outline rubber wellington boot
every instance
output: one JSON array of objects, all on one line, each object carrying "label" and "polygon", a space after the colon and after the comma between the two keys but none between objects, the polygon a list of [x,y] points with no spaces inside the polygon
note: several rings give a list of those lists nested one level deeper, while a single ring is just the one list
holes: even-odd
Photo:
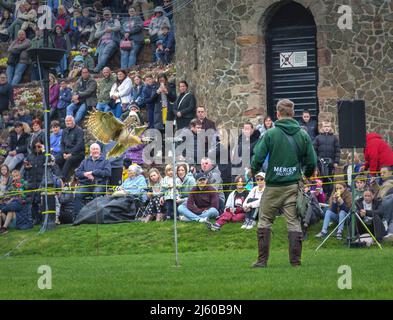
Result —
[{"label": "rubber wellington boot", "polygon": [[302,245],[303,236],[302,232],[298,232],[290,231],[292,232],[288,232],[289,248],[289,261],[292,266],[296,267],[301,265],[301,261]]},{"label": "rubber wellington boot", "polygon": [[258,260],[251,266],[254,268],[263,268],[267,266],[267,261],[268,261],[270,245],[271,229],[265,228],[258,228],[257,230],[258,246]]}]

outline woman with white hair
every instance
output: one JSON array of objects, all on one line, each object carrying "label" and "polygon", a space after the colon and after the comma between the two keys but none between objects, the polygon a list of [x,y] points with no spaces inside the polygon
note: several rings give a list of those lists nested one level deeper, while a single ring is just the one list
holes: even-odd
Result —
[{"label": "woman with white hair", "polygon": [[146,191],[147,187],[146,179],[143,174],[143,169],[139,165],[131,164],[128,169],[128,177],[122,184],[117,191],[124,191],[125,195],[134,195],[138,197],[143,201],[146,201],[147,199]]}]

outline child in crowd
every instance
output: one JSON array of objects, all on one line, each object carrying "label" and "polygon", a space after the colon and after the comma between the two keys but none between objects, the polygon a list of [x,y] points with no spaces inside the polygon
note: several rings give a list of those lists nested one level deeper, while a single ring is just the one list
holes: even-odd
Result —
[{"label": "child in crowd", "polygon": [[243,204],[243,208],[246,215],[245,221],[241,227],[241,229],[252,229],[256,224],[256,219],[257,219],[262,195],[265,188],[265,173],[259,172],[255,177],[257,185],[250,191],[248,195]]},{"label": "child in crowd", "polygon": [[244,202],[248,195],[248,191],[245,188],[245,184],[244,177],[238,175],[235,179],[236,186],[236,190],[233,191],[229,196],[226,203],[226,207],[223,214],[219,216],[215,224],[211,224],[210,222],[206,222],[207,227],[212,231],[216,231],[220,230],[223,225],[231,221],[234,222],[239,222],[244,221],[246,216],[243,207]]},{"label": "child in crowd", "polygon": [[64,125],[66,114],[66,110],[67,106],[71,104],[72,94],[72,89],[68,87],[67,81],[63,79],[60,83],[59,100],[56,110],[57,114],[57,119],[60,123],[61,127],[65,127],[65,123]]},{"label": "child in crowd", "polygon": [[8,110],[4,110],[6,111],[3,111],[2,115],[1,128],[4,129],[12,128],[14,124],[14,120],[12,116],[11,118],[11,114]]},{"label": "child in crowd", "polygon": [[152,221],[155,217],[157,221],[163,221],[164,216],[162,210],[160,203],[160,199],[162,195],[162,178],[159,171],[155,168],[151,168],[149,172],[149,187],[147,195],[149,199],[148,204],[146,208],[146,217],[141,221],[146,222]]},{"label": "child in crowd", "polygon": [[19,106],[17,109],[17,112],[15,113],[14,120],[17,121],[27,123],[30,127],[32,124],[33,117],[32,119],[32,117],[27,110],[23,106]]},{"label": "child in crowd", "polygon": [[358,175],[355,179],[355,184],[354,195],[355,201],[356,201],[362,197],[363,197],[363,195],[366,185],[367,178],[363,175]]},{"label": "child in crowd", "polygon": [[323,225],[321,232],[316,235],[316,237],[321,238],[325,237],[327,234],[328,227],[331,220],[334,220],[339,223],[340,225],[337,232],[337,239],[342,241],[342,235],[344,227],[344,223],[340,224],[345,217],[349,211],[351,207],[352,203],[352,197],[351,193],[347,188],[346,183],[340,181],[335,184],[334,192],[331,196],[329,202],[329,208],[325,214]]},{"label": "child in crowd", "polygon": [[[177,201],[178,197],[179,199],[179,194],[177,191],[175,195],[173,193],[174,186],[173,185],[173,176],[174,174],[172,165],[168,164],[165,168],[165,176],[162,182],[162,191],[164,195],[160,198],[160,203],[162,206],[165,205],[166,211],[166,219],[173,219],[174,212],[173,201],[174,195]],[[180,180],[176,176],[176,185],[180,185]]]}]

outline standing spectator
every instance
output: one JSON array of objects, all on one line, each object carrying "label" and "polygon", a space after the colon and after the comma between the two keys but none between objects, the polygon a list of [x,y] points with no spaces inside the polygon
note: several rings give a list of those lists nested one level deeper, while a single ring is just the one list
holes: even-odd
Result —
[{"label": "standing spectator", "polygon": [[111,169],[110,162],[104,158],[101,154],[101,148],[97,143],[93,143],[90,147],[90,156],[82,161],[82,162],[75,172],[75,176],[77,177],[79,184],[82,188],[77,189],[75,198],[74,211],[74,221],[79,213],[84,203],[82,203],[86,196],[86,193],[92,193],[94,197],[101,196],[106,190],[105,184],[106,185],[111,175]]},{"label": "standing spectator", "polygon": [[68,33],[69,32],[70,24],[70,17],[67,10],[65,6],[61,5],[58,8],[58,13],[57,18],[55,22],[55,26],[56,25],[60,24],[62,27],[64,33]]},{"label": "standing spectator", "polygon": [[168,82],[167,76],[163,72],[157,76],[157,81],[159,84],[159,88],[153,93],[152,100],[155,104],[154,113],[154,128],[163,132],[166,121],[173,121],[173,104],[176,99],[176,89],[173,84]]},{"label": "standing spectator", "polygon": [[176,126],[178,130],[185,128],[189,126],[191,120],[195,117],[196,103],[196,99],[192,92],[188,91],[189,87],[188,84],[185,80],[179,81],[179,91],[180,93],[176,100],[174,107],[174,111],[176,118]]},{"label": "standing spectator", "polygon": [[211,120],[207,119],[206,114],[206,108],[203,106],[198,106],[196,110],[196,114],[197,118],[202,125],[202,129],[205,130],[214,129],[212,130],[216,131],[216,127],[215,123]]},{"label": "standing spectator", "polygon": [[20,122],[14,122],[14,129],[10,131],[9,136],[8,150],[8,154],[3,164],[7,165],[11,171],[15,169],[17,165],[21,163],[27,155],[28,151],[29,134],[25,132],[23,124]]},{"label": "standing spectator", "polygon": [[98,63],[94,70],[95,73],[99,73],[107,64],[110,59],[115,53],[119,46],[120,38],[119,32],[121,28],[120,22],[116,19],[112,19],[112,14],[110,10],[104,10],[103,14],[104,18],[104,21],[102,21],[95,33],[95,38],[99,39],[97,47],[96,55],[98,56]]},{"label": "standing spectator", "polygon": [[236,188],[229,196],[227,200],[225,209],[223,213],[218,217],[217,221],[212,225],[209,221],[207,224],[208,228],[213,231],[219,231],[223,225],[229,222],[240,222],[244,221],[246,216],[244,211],[243,206],[248,195],[248,191],[245,188],[245,182],[243,176],[238,176],[235,178]]},{"label": "standing spectator", "polygon": [[171,63],[173,54],[175,53],[175,37],[173,31],[170,31],[170,30],[169,26],[163,24],[162,29],[162,33],[159,37],[159,40],[157,41],[156,58],[158,62],[164,65],[167,65]]},{"label": "standing spectator", "polygon": [[23,30],[19,30],[17,39],[13,41],[10,45],[8,49],[8,54],[9,52],[8,59],[7,64],[8,64],[6,72],[9,83],[13,85],[19,84],[22,79],[24,73],[29,63],[29,57],[27,51],[30,46],[30,40],[26,38],[26,34]]},{"label": "standing spectator", "polygon": [[181,204],[178,209],[179,215],[181,215],[180,220],[183,221],[197,221],[201,223],[206,223],[211,218],[217,217],[219,214],[219,198],[215,188],[208,184],[208,177],[203,173],[198,173],[196,176],[196,180],[197,184],[191,191],[185,204]]},{"label": "standing spectator", "polygon": [[142,91],[142,96],[143,96],[147,111],[148,125],[149,129],[155,128],[154,127],[154,111],[155,105],[154,101],[155,97],[154,96],[154,92],[156,92],[158,88],[156,83],[155,82],[153,77],[150,73],[145,76],[145,85]]},{"label": "standing spectator", "polygon": [[168,18],[171,24],[173,23],[173,14],[174,10],[173,7],[172,0],[163,0],[163,8],[165,12],[165,14]]},{"label": "standing spectator", "polygon": [[315,139],[313,143],[318,159],[318,168],[320,173],[323,178],[323,181],[329,183],[324,185],[324,190],[328,197],[329,197],[332,191],[332,185],[328,182],[331,182],[334,174],[335,168],[337,168],[339,164],[340,160],[340,147],[338,137],[334,135],[332,127],[330,122],[322,122],[322,127],[319,135]]},{"label": "standing spectator", "polygon": [[53,115],[56,111],[58,107],[60,91],[60,86],[56,78],[53,74],[49,74],[49,98],[50,114]]},{"label": "standing spectator", "polygon": [[113,85],[110,92],[110,98],[114,101],[113,108],[111,105],[109,109],[103,110],[107,112],[111,110],[115,117],[119,119],[122,113],[130,102],[130,96],[132,85],[132,81],[127,75],[126,70],[119,70],[117,73],[117,80]]},{"label": "standing spectator", "polygon": [[[34,190],[39,188],[44,175],[45,159],[44,152],[45,148],[42,140],[36,139],[34,143],[32,152],[28,155],[24,161],[24,179],[27,183],[27,190]],[[37,225],[42,223],[42,215],[39,210],[40,198],[40,192],[31,192],[29,196],[31,203],[31,212],[33,220],[33,224]]]},{"label": "standing spectator", "polygon": [[8,81],[6,73],[1,72],[3,73],[0,73],[0,114],[7,110],[8,111],[12,108],[14,107],[13,86],[12,85],[8,83]]},{"label": "standing spectator", "polygon": [[67,82],[66,80],[62,80],[60,83],[59,95],[59,99],[56,110],[51,111],[50,119],[57,119],[60,123],[61,127],[64,127],[65,125],[64,123],[66,115],[66,109],[68,105],[70,105],[72,98],[72,92],[71,88],[68,87]]},{"label": "standing spectator", "polygon": [[364,160],[365,158],[364,170],[369,170],[372,175],[374,175],[380,171],[383,165],[386,166],[393,166],[393,153],[392,149],[382,138],[379,134],[373,132],[366,135],[366,147],[364,150]]},{"label": "standing spectator", "polygon": [[156,61],[156,57],[155,52],[157,46],[157,42],[162,34],[162,29],[161,29],[164,24],[170,27],[171,25],[169,19],[165,16],[165,12],[162,6],[157,6],[154,10],[154,15],[149,25],[149,31],[150,41],[152,49],[153,55],[153,61]]},{"label": "standing spectator", "polygon": [[121,21],[121,32],[124,40],[128,40],[131,41],[131,47],[122,47],[122,42],[120,43],[121,59],[121,69],[126,69],[130,68],[136,64],[138,55],[144,43],[143,26],[143,22],[141,18],[137,14],[135,8],[131,7],[128,9],[129,17],[125,18]]},{"label": "standing spectator", "polygon": [[73,13],[73,17],[70,20],[70,28],[69,35],[71,43],[72,50],[74,50],[78,48],[79,47],[80,37],[82,29],[82,25],[81,27],[82,21],[81,12],[79,9],[75,9]]},{"label": "standing spectator", "polygon": [[67,182],[71,176],[75,168],[79,166],[84,157],[85,148],[84,141],[84,131],[79,127],[75,123],[75,119],[71,116],[67,116],[65,120],[66,127],[63,131],[61,139],[61,150],[60,155],[56,158],[56,162],[61,170],[62,170],[60,178],[65,182]]},{"label": "standing spectator", "polygon": [[135,103],[140,109],[144,107],[145,104],[143,92],[145,86],[140,75],[135,75],[133,80],[134,82],[133,87],[132,85],[130,96],[131,94],[131,99],[130,103]]},{"label": "standing spectator", "polygon": [[61,143],[62,131],[60,128],[60,122],[55,120],[51,122],[51,129],[52,133],[50,135],[50,151],[51,153],[55,158],[61,155]]},{"label": "standing spectator", "polygon": [[67,72],[68,56],[70,49],[71,51],[71,46],[70,39],[68,35],[69,34],[64,33],[61,25],[57,24],[54,29],[54,33],[53,38],[54,48],[66,50],[66,52],[61,60],[59,65],[56,69],[57,72],[59,77],[64,78]]},{"label": "standing spectator", "polygon": [[294,104],[291,100],[285,99],[277,102],[277,116],[278,120],[275,123],[275,127],[267,131],[263,139],[256,146],[254,152],[254,156],[251,163],[251,168],[254,173],[259,171],[267,155],[270,154],[270,158],[266,175],[266,187],[262,199],[259,214],[259,219],[257,232],[258,242],[258,260],[252,267],[266,267],[269,255],[271,228],[278,210],[282,210],[286,218],[287,222],[289,246],[289,261],[292,266],[299,266],[301,262],[302,242],[303,236],[300,219],[297,214],[296,209],[296,202],[298,191],[298,185],[299,181],[302,177],[301,169],[302,165],[299,161],[298,148],[302,153],[305,170],[304,175],[309,178],[313,173],[316,166],[316,156],[312,146],[311,139],[305,131],[301,129],[297,121],[293,119],[294,115]]},{"label": "standing spectator", "polygon": [[299,121],[300,126],[304,128],[305,130],[309,135],[312,141],[313,141],[318,134],[318,128],[317,121],[313,119],[311,119],[311,115],[309,111],[306,109],[302,111],[302,117]]},{"label": "standing spectator", "polygon": [[274,127],[274,122],[273,122],[271,117],[270,116],[266,116],[263,120],[263,123],[256,126],[256,130],[259,130],[260,132],[260,137],[261,139],[266,132],[266,131]]},{"label": "standing spectator", "polygon": [[329,201],[329,208],[325,214],[323,225],[321,232],[316,235],[317,238],[324,238],[327,234],[328,229],[330,221],[333,220],[339,224],[342,223],[338,228],[336,236],[338,240],[342,240],[342,236],[343,230],[345,225],[342,222],[348,213],[351,208],[352,204],[352,200],[351,193],[347,188],[346,182],[337,182],[335,185],[335,193],[332,194]]},{"label": "standing spectator", "polygon": [[97,102],[97,98],[96,94],[97,88],[97,83],[90,74],[88,68],[83,68],[81,77],[77,81],[74,87],[72,99],[72,103],[67,107],[67,115],[75,116],[75,122],[79,125],[83,119],[88,109],[96,106]]},{"label": "standing spectator", "polygon": [[109,111],[111,109],[110,104],[115,102],[111,100],[110,93],[113,85],[116,83],[116,78],[114,74],[112,74],[111,70],[109,67],[105,67],[102,71],[103,78],[100,78],[97,83],[97,92],[98,94],[97,99],[98,103],[97,104],[96,109],[100,111],[105,112]]},{"label": "standing spectator", "polygon": [[12,23],[12,16],[10,11],[6,9],[4,11],[3,9],[0,19],[0,42],[8,42],[8,41],[10,38],[8,34],[8,29]]}]

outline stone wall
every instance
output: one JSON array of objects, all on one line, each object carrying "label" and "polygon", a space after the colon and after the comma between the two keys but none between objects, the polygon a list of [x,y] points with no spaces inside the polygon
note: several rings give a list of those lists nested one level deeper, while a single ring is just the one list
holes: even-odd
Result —
[{"label": "stone wall", "polygon": [[[266,115],[265,31],[267,20],[280,5],[289,1],[265,0],[197,0],[175,14],[177,50],[176,56],[178,77],[187,79],[196,93],[200,105],[207,105],[210,118],[223,121],[226,125],[236,127],[245,119],[260,114]],[[378,132],[393,141],[393,109],[391,105],[393,94],[393,2],[378,0],[350,0],[353,12],[353,30],[342,30],[338,28],[337,23],[340,16],[337,9],[346,1],[324,0],[300,0],[296,1],[310,10],[314,17],[317,28],[317,40],[319,75],[318,96],[321,112],[331,112],[335,123],[337,119],[337,99],[366,99],[367,128]]]}]

